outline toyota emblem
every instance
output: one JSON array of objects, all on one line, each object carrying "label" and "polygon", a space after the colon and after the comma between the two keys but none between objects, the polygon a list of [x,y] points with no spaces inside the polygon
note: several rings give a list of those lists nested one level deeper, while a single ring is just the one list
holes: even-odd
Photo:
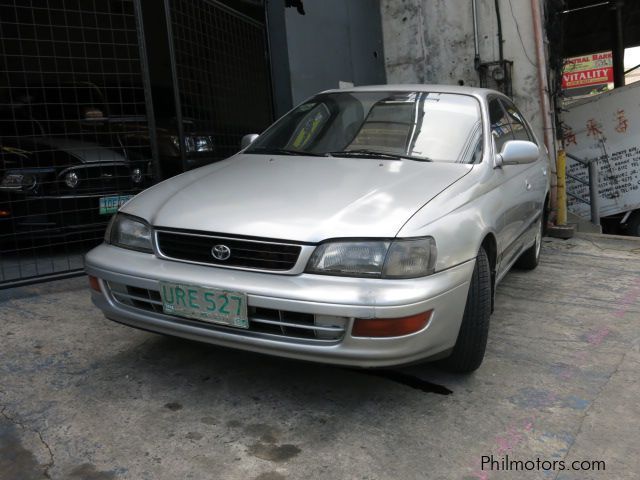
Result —
[{"label": "toyota emblem", "polygon": [[222,261],[228,260],[231,255],[231,252],[230,248],[223,244],[219,244],[214,246],[211,251],[212,256],[216,259]]}]

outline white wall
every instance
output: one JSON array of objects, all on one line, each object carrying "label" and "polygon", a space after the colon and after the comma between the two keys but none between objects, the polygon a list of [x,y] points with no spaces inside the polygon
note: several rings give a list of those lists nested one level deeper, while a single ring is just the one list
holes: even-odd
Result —
[{"label": "white wall", "polygon": [[[426,83],[457,84],[460,79],[468,86],[479,86],[479,77],[474,68],[474,42],[472,12],[472,0],[382,0],[381,4],[387,83]],[[535,42],[530,0],[500,0],[500,5],[504,43],[504,58],[513,61],[513,89],[515,102],[532,124],[540,141],[544,140],[538,80]],[[497,23],[493,0],[477,0],[478,8],[479,42],[481,62],[499,60],[497,32]]]}]

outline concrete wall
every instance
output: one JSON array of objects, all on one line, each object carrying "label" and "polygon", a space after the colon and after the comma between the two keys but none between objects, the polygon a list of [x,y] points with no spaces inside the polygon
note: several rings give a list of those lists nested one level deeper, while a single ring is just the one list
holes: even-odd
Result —
[{"label": "concrete wall", "polygon": [[[387,77],[388,83],[428,83],[457,84],[461,81],[470,86],[479,86],[479,77],[474,68],[474,44],[472,10],[472,0],[381,0],[381,7]],[[513,89],[515,101],[532,124],[541,142],[544,138],[538,84],[536,53],[530,0],[500,0],[503,35],[504,58],[514,62],[513,75]],[[481,62],[499,60],[497,28],[494,0],[477,0]]]}]

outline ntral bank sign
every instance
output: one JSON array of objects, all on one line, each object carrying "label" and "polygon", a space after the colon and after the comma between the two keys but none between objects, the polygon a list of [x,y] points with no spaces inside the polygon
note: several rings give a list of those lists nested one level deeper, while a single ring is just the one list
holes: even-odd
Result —
[{"label": "ntral bank sign", "polygon": [[578,89],[582,90],[586,88],[598,90],[609,83],[613,83],[612,52],[602,52],[565,59],[562,77],[562,87],[566,94],[570,96]]}]

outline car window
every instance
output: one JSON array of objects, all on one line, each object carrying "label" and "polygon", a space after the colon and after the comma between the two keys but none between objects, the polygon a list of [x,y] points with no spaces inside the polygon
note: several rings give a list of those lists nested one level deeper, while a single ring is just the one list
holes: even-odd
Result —
[{"label": "car window", "polygon": [[35,136],[39,136],[43,135],[43,130],[40,123],[28,117],[28,113],[23,109],[0,108],[0,145],[6,138],[14,138]]},{"label": "car window", "polygon": [[378,102],[372,107],[354,139],[346,149],[351,150],[366,148],[400,154],[405,153],[407,140],[414,124],[414,105],[413,101],[402,102],[394,99],[390,101],[386,100]]},{"label": "car window", "polygon": [[299,106],[283,117],[259,137],[245,153],[271,154],[274,150],[323,156],[368,152],[408,156],[414,159],[463,163],[476,163],[482,152],[482,127],[480,104],[478,100],[469,95],[418,91],[342,91],[322,93]]},{"label": "car window", "polygon": [[514,139],[519,140],[534,141],[529,129],[522,115],[512,102],[510,102],[504,99],[501,99],[507,115],[514,137]]},{"label": "car window", "polygon": [[478,124],[470,136],[467,144],[460,154],[460,163],[465,163],[476,164],[482,162],[483,145],[482,124],[478,122]]},{"label": "car window", "polygon": [[449,159],[454,162],[461,163],[475,163],[477,154],[482,152],[481,142],[482,124],[478,102],[471,97],[459,95],[447,95],[431,93],[427,95],[422,95],[418,103],[417,116],[419,120],[412,138],[411,151],[413,155],[422,155],[434,159]]},{"label": "car window", "polygon": [[499,153],[506,142],[513,139],[513,133],[506,113],[498,99],[494,99],[489,102],[489,112],[491,128],[496,147],[496,153]]},{"label": "car window", "polygon": [[319,137],[331,114],[331,113],[325,104],[321,103],[314,105],[309,103],[309,111],[302,119],[287,143],[286,148],[292,148],[297,150],[301,150],[313,144]]}]

